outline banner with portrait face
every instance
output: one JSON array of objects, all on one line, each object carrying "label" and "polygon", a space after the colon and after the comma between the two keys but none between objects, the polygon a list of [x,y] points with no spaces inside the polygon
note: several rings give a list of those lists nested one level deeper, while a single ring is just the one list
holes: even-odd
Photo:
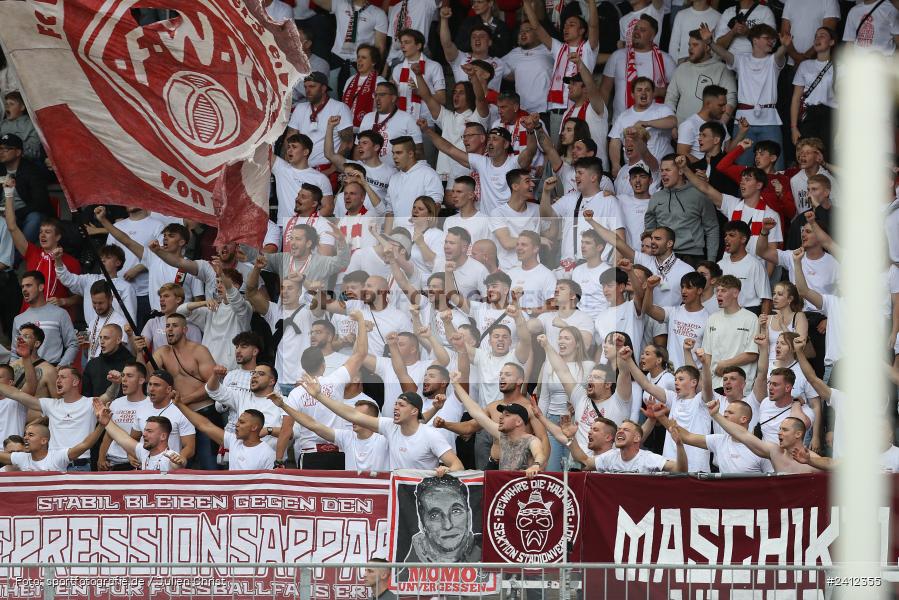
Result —
[{"label": "banner with portrait face", "polygon": [[390,540],[388,560],[395,562],[420,563],[459,563],[459,568],[442,568],[410,567],[398,570],[391,576],[391,589],[400,594],[435,594],[478,595],[497,591],[497,575],[475,568],[474,564],[482,561],[482,519],[484,499],[484,473],[469,471],[437,478],[431,471],[395,471],[392,476],[389,506]]}]

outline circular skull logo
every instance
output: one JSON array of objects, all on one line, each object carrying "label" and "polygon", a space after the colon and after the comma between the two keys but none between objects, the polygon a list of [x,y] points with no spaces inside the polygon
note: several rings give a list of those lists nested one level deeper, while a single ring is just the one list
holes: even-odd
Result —
[{"label": "circular skull logo", "polygon": [[567,496],[567,506],[563,514],[563,503],[565,499],[565,484],[555,477],[541,474],[531,480],[524,477],[511,480],[500,489],[491,501],[486,525],[490,542],[496,552],[511,563],[544,563],[561,562],[567,553],[568,543],[576,537],[580,523],[580,508],[574,494],[569,488]]}]

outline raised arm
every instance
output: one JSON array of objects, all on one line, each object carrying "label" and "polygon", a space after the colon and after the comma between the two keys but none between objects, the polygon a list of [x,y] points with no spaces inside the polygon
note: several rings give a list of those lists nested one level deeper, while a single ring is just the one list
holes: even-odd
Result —
[{"label": "raised arm", "polygon": [[455,372],[451,375],[451,379],[455,394],[462,403],[465,409],[484,431],[488,432],[493,438],[498,440],[501,435],[498,425],[494,422],[483,408],[472,399],[461,383],[461,373]]},{"label": "raised arm", "polygon": [[94,409],[98,422],[105,430],[108,435],[108,438],[117,443],[130,454],[133,454],[139,442],[131,437],[130,432],[126,432],[116,423],[112,419],[112,413],[106,404],[102,402],[99,398],[95,398],[93,402]]},{"label": "raised arm", "polygon": [[805,354],[806,338],[794,338],[792,343],[796,358],[802,372],[808,382],[813,388],[819,397],[826,402],[829,402],[832,394],[832,389],[820,378],[816,374],[813,367]]},{"label": "raised arm", "polygon": [[630,260],[633,260],[635,252],[627,243],[624,236],[624,229],[620,228],[613,231],[607,228],[600,223],[593,219],[593,211],[588,209],[583,212],[585,220],[600,236],[604,242],[613,246],[620,257]]},{"label": "raised arm", "polygon": [[524,0],[522,4],[525,14],[529,22],[534,29],[538,39],[547,49],[552,49],[552,38],[541,23],[532,2],[537,0]]},{"label": "raised arm", "polygon": [[344,167],[346,163],[346,159],[342,155],[335,151],[333,139],[333,132],[342,119],[339,115],[330,116],[327,122],[323,150],[325,158],[333,165],[338,172],[344,172]]},{"label": "raised arm", "polygon": [[[597,51],[599,47],[600,27],[597,3],[587,1],[588,20],[588,33],[587,40],[592,50]],[[654,5],[659,0],[653,0]]]},{"label": "raised arm", "polygon": [[423,119],[419,119],[418,124],[422,132],[422,134],[430,138],[436,148],[466,168],[470,168],[467,153],[460,149],[438,134],[428,126],[427,121]]},{"label": "raised arm", "polygon": [[99,440],[104,431],[103,426],[98,423],[94,430],[83,440],[68,450],[68,457],[70,461],[75,460],[94,446]]},{"label": "raised arm", "polygon": [[636,363],[631,359],[623,361],[623,365],[621,364],[622,360],[619,357],[619,371],[628,370],[632,378],[641,388],[662,403],[667,403],[667,399],[666,390],[650,381],[640,369]]},{"label": "raised arm", "polygon": [[680,436],[679,426],[674,422],[669,430],[670,437],[674,441],[676,446],[677,460],[673,461],[667,460],[663,469],[666,472],[673,472],[684,473],[688,472],[688,461],[683,442]]},{"label": "raised arm", "polygon": [[195,276],[199,276],[199,266],[197,262],[187,258],[179,253],[173,252],[163,249],[157,240],[152,240],[147,247],[164,262],[170,266]]},{"label": "raised arm", "polygon": [[549,343],[547,336],[542,334],[537,337],[537,341],[544,350],[550,367],[555,373],[563,387],[566,394],[570,399],[578,383],[574,378],[567,364]]},{"label": "raised arm", "polygon": [[592,109],[598,116],[602,117],[606,109],[599,87],[596,83],[593,73],[589,70],[581,59],[580,55],[576,55],[571,59],[578,65],[578,70],[584,85],[586,93]]},{"label": "raised arm", "polygon": [[411,70],[414,75],[415,88],[420,98],[423,100],[431,115],[435,120],[438,119],[441,109],[441,104],[432,92],[424,78],[419,63],[413,63]]},{"label": "raised arm", "polygon": [[646,279],[642,305],[642,312],[652,318],[656,321],[661,323],[665,321],[665,312],[663,308],[654,304],[653,299],[653,291],[661,282],[661,277],[654,275]]},{"label": "raised arm", "polygon": [[212,423],[209,419],[193,410],[185,403],[178,392],[173,392],[173,402],[182,413],[195,427],[199,431],[205,434],[219,445],[224,445],[224,430]]},{"label": "raised arm", "polygon": [[723,194],[705,180],[701,178],[694,172],[690,166],[686,156],[680,155],[675,160],[676,165],[679,167],[681,172],[691,184],[710,199],[716,208],[720,209],[723,203]]},{"label": "raised arm", "polygon": [[778,264],[779,259],[777,247],[768,243],[768,238],[769,234],[777,225],[775,219],[768,217],[763,219],[762,229],[756,240],[756,255],[764,260],[774,264]]},{"label": "raised arm", "polygon": [[459,54],[459,50],[453,41],[449,25],[449,21],[452,16],[452,10],[448,5],[444,4],[440,9],[439,14],[439,36],[444,55],[448,63],[454,62]]},{"label": "raised arm", "polygon": [[[518,343],[515,350],[515,358],[524,366],[531,357],[532,353],[531,344],[531,339],[529,335],[521,335],[518,340]],[[517,300],[513,300],[506,307],[507,314],[514,319],[518,331],[527,332],[527,321],[524,316],[523,312],[518,305]]]},{"label": "raised arm", "polygon": [[719,402],[715,400],[707,404],[707,408],[713,420],[729,435],[737,441],[743,444],[759,457],[769,459],[771,455],[773,445],[758,438],[746,429],[726,419],[718,412],[719,406]]},{"label": "raised arm", "polygon": [[107,217],[106,208],[103,206],[99,206],[94,209],[94,214],[97,220],[100,224],[113,238],[124,246],[135,255],[139,259],[143,258],[145,247],[129,236],[124,232],[116,227]]},{"label": "raised arm", "polygon": [[7,398],[15,400],[27,408],[38,412],[42,412],[42,410],[39,399],[18,389],[11,385],[5,384],[0,384],[0,394]]},{"label": "raised arm", "polygon": [[824,303],[823,295],[809,287],[802,268],[801,260],[805,253],[803,247],[793,251],[792,256],[794,267],[794,275],[796,287],[802,297],[819,309],[823,309]]},{"label": "raised arm", "polygon": [[734,36],[733,30],[721,38],[716,42],[714,39],[713,33],[706,23],[700,24],[700,36],[703,41],[708,44],[712,52],[719,56],[730,68],[733,65],[734,57],[722,44],[729,46]]},{"label": "raised arm", "polygon": [[[5,196],[5,217],[7,226],[13,241],[14,246],[21,255],[25,254],[27,250],[28,242],[17,223],[14,206],[14,196]],[[15,188],[15,178],[7,176],[4,188]]]},{"label": "raised arm", "polygon": [[535,114],[531,114],[521,120],[525,127],[527,136],[527,145],[520,153],[518,157],[518,162],[519,168],[528,170],[537,152],[538,148],[536,133],[536,128],[542,128],[542,124],[539,115]]},{"label": "raised arm", "polygon": [[285,402],[284,398],[279,393],[272,393],[268,397],[272,402],[276,406],[283,410],[286,414],[303,427],[311,431],[320,437],[333,443],[336,437],[333,429],[319,422],[312,417],[295,409]]},{"label": "raised arm", "polygon": [[[299,383],[306,391],[307,393],[342,419],[360,426],[375,432],[379,431],[379,422],[377,417],[373,417],[356,410],[355,408],[332,398],[328,395],[322,393],[321,387],[316,378],[314,378],[307,374],[304,374]],[[362,336],[357,335],[357,338]]]}]

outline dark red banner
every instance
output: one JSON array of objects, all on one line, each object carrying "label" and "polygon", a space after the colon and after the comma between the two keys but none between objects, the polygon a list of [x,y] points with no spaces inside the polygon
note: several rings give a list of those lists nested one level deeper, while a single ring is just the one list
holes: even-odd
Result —
[{"label": "dark red banner", "polygon": [[[312,588],[312,598],[353,599],[368,597],[360,568],[313,569],[311,581],[304,584],[296,568],[188,568],[177,563],[334,563],[365,563],[387,545],[388,476],[374,478],[341,472],[268,471],[264,472],[179,473],[3,474],[0,482],[0,596],[13,599],[43,597],[46,570],[9,567],[17,563],[134,563],[135,569],[87,567],[53,569],[57,597],[82,598],[194,598],[211,599],[299,597],[301,588]],[[139,566],[148,563],[176,563],[167,567]]]}]

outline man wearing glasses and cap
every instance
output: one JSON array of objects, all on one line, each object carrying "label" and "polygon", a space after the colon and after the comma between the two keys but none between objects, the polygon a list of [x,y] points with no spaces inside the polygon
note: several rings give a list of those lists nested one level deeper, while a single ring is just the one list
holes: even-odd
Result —
[{"label": "man wearing glasses and cap", "polygon": [[308,160],[308,165],[327,174],[333,169],[324,154],[324,139],[329,118],[333,116],[339,116],[342,129],[334,128],[333,141],[338,154],[342,154],[353,145],[353,118],[350,109],[343,103],[328,96],[328,76],[320,72],[312,72],[303,80],[307,100],[296,105],[292,113],[285,135],[285,140],[300,132],[309,137],[313,143],[313,148]]}]

